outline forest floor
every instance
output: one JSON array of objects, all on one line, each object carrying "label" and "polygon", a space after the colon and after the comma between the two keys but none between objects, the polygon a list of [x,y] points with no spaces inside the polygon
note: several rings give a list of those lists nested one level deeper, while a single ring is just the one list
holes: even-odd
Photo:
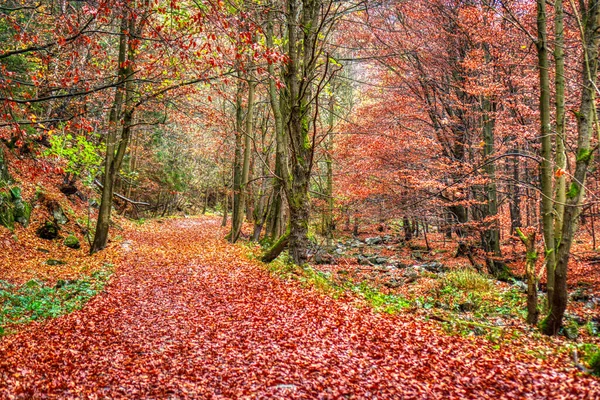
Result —
[{"label": "forest floor", "polygon": [[531,354],[526,347],[498,345],[483,337],[450,335],[436,322],[414,313],[377,313],[364,299],[351,293],[331,294],[300,281],[281,279],[259,263],[248,258],[248,247],[229,245],[222,239],[225,233],[215,218],[191,218],[155,221],[121,232],[125,240],[119,244],[118,252],[124,253],[107,285],[81,309],[55,319],[31,323],[0,339],[0,398],[371,398],[386,399],[509,398],[600,399],[600,381],[553,357],[542,359]]}]

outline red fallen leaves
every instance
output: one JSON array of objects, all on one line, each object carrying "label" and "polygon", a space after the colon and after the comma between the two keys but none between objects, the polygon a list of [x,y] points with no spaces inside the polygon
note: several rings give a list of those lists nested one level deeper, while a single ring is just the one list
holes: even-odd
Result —
[{"label": "red fallen leaves", "polygon": [[468,398],[599,398],[600,382],[594,378],[581,376],[573,369],[560,370],[544,365],[520,351],[493,351],[487,342],[446,336],[412,315],[390,316],[374,313],[368,307],[357,308],[348,300],[337,300],[272,277],[260,265],[243,259],[241,250],[221,240],[223,234],[216,221],[188,219],[148,225],[140,232],[131,235],[133,247],[104,293],[96,297],[82,310],[4,339],[0,342],[0,398],[306,398],[394,398],[417,399]]}]

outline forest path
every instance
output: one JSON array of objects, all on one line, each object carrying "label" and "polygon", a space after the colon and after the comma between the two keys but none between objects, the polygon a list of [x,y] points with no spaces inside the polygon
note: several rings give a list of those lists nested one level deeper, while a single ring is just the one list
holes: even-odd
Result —
[{"label": "forest path", "polygon": [[224,233],[215,219],[202,218],[150,223],[128,236],[134,245],[106,289],[81,310],[0,340],[0,398],[235,398],[368,398],[372,399],[523,398],[600,398],[600,383],[596,379],[579,376],[576,372],[546,369],[533,359],[507,350],[493,351],[485,340],[450,337],[410,315],[391,316],[375,313],[367,307],[358,307],[349,300],[335,300],[313,290],[272,277],[259,264],[245,259],[241,248],[227,244],[222,239]]}]

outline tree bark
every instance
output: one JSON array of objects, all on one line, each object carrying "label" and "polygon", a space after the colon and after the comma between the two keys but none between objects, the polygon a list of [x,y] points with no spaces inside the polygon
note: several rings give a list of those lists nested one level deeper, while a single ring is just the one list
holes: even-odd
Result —
[{"label": "tree bark", "polygon": [[549,313],[542,325],[542,330],[545,334],[554,335],[558,333],[561,328],[568,297],[567,288],[567,280],[568,264],[573,238],[578,226],[578,220],[584,195],[585,184],[588,168],[592,158],[594,149],[591,148],[591,140],[594,122],[597,126],[598,118],[595,103],[595,91],[597,79],[598,61],[600,38],[598,31],[600,27],[600,0],[591,0],[586,9],[583,2],[580,3],[582,8],[581,33],[584,50],[582,67],[582,90],[580,108],[576,113],[577,119],[577,148],[575,170],[566,197],[562,232],[561,239],[556,252],[556,263],[554,271],[554,290],[553,295],[550,299],[550,308]]},{"label": "tree bark", "polygon": [[[115,182],[129,142],[134,111],[133,104],[133,78],[135,58],[135,50],[132,46],[130,36],[136,33],[136,18],[133,13],[124,11],[121,19],[118,62],[119,67],[118,79],[125,83],[116,87],[115,97],[109,116],[109,128],[106,140],[106,151],[104,163],[103,186],[99,211],[94,238],[90,251],[91,255],[105,248],[107,244]],[[118,122],[123,115],[120,127]],[[118,133],[120,130],[120,138]]]},{"label": "tree bark", "polygon": [[547,272],[547,279],[548,295],[551,299],[554,289],[554,267],[556,263],[554,228],[554,206],[553,199],[554,195],[553,182],[553,168],[552,163],[553,159],[552,138],[550,123],[551,118],[550,101],[549,65],[548,58],[547,21],[545,0],[537,0],[537,32],[538,36],[536,45],[538,56],[538,67],[540,86],[540,94],[539,107],[541,127],[540,131],[541,153],[542,159],[540,168],[542,197],[541,202],[541,211],[542,225],[545,247],[545,257]]},{"label": "tree bark", "polygon": [[527,323],[533,325],[537,325],[539,316],[537,290],[537,278],[535,268],[538,257],[537,251],[535,249],[535,242],[536,234],[535,230],[531,230],[527,236],[517,227],[516,232],[526,249],[526,266],[527,288],[527,308],[528,312],[527,317]]}]

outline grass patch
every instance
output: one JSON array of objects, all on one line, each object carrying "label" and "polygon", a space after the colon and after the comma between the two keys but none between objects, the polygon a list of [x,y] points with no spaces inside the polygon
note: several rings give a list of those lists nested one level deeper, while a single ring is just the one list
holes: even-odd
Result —
[{"label": "grass patch", "polygon": [[411,306],[410,302],[401,296],[389,294],[385,294],[363,282],[358,285],[352,287],[353,291],[365,299],[375,310],[393,314]]},{"label": "grass patch", "polygon": [[470,269],[462,269],[453,271],[447,273],[443,280],[443,284],[463,291],[480,292],[490,292],[494,287],[493,282],[485,276],[477,272]]},{"label": "grass patch", "polygon": [[33,279],[18,287],[0,280],[0,335],[10,334],[10,326],[48,318],[53,318],[70,313],[80,308],[103,288],[108,281],[113,271],[111,265],[107,265],[102,269],[79,280],[59,280],[55,286],[46,286],[43,282]]}]

